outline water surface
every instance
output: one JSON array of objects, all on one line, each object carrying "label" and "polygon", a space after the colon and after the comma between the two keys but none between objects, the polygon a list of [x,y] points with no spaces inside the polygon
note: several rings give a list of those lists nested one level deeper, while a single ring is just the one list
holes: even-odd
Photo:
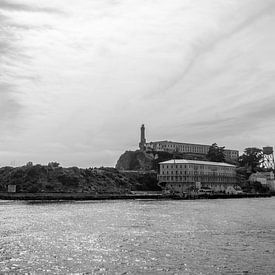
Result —
[{"label": "water surface", "polygon": [[275,197],[271,198],[182,201],[148,201],[144,200],[126,201],[69,202],[61,203],[35,203],[4,201],[0,201],[0,273],[10,272],[19,273],[35,272],[39,273],[60,274],[70,273],[135,274],[153,273],[166,274],[275,274]]}]

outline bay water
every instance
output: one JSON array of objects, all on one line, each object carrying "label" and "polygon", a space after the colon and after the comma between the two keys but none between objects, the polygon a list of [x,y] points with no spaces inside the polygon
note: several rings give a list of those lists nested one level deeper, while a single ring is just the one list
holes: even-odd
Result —
[{"label": "bay water", "polygon": [[13,274],[123,274],[275,274],[275,197],[267,198],[180,201],[166,200],[126,200],[104,201],[64,202],[32,202],[0,201],[0,274],[8,273]]}]

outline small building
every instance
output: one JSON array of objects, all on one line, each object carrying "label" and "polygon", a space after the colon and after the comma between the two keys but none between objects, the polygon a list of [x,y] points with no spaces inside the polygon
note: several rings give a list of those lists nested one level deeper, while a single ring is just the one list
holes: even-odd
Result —
[{"label": "small building", "polygon": [[267,172],[257,172],[250,175],[249,180],[251,182],[259,182],[264,186],[268,187],[271,191],[275,191],[275,180],[274,173],[271,171]]},{"label": "small building", "polygon": [[236,167],[233,165],[225,163],[192,160],[180,159],[170,160],[159,163],[160,167],[158,178],[160,185],[165,186],[165,189],[171,191],[175,193],[184,193],[193,190],[206,187],[210,188],[215,192],[227,192],[228,188],[234,188],[237,182],[236,175]]},{"label": "small building", "polygon": [[10,185],[12,184],[8,185],[8,193],[15,193],[16,191],[16,185]]}]

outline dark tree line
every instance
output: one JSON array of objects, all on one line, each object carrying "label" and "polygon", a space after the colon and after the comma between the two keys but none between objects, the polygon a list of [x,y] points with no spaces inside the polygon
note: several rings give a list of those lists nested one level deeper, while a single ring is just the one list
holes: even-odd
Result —
[{"label": "dark tree line", "polygon": [[[244,150],[244,152],[239,158],[236,164],[237,164],[238,167],[242,168],[248,172],[246,173],[251,173],[259,171],[263,171],[264,169],[262,166],[263,161],[264,157],[263,154],[263,150],[255,147],[249,147]],[[224,150],[225,152],[225,147],[220,147],[215,143],[213,143],[210,147],[208,152],[206,156],[209,161],[218,162],[226,162],[225,155]]]},{"label": "dark tree line", "polygon": [[256,172],[262,170],[261,165],[263,161],[263,150],[255,147],[250,147],[245,149],[243,154],[239,157],[239,166],[244,168],[250,173]]}]

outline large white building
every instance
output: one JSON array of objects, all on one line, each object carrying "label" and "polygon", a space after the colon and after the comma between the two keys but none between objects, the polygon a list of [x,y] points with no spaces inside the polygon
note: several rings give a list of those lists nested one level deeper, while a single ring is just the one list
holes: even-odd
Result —
[{"label": "large white building", "polygon": [[226,191],[230,188],[234,188],[236,185],[236,166],[225,163],[180,159],[176,159],[159,163],[160,167],[158,177],[159,182],[163,185],[169,190],[176,193],[183,193],[193,188],[210,187],[213,191],[220,192]]}]

